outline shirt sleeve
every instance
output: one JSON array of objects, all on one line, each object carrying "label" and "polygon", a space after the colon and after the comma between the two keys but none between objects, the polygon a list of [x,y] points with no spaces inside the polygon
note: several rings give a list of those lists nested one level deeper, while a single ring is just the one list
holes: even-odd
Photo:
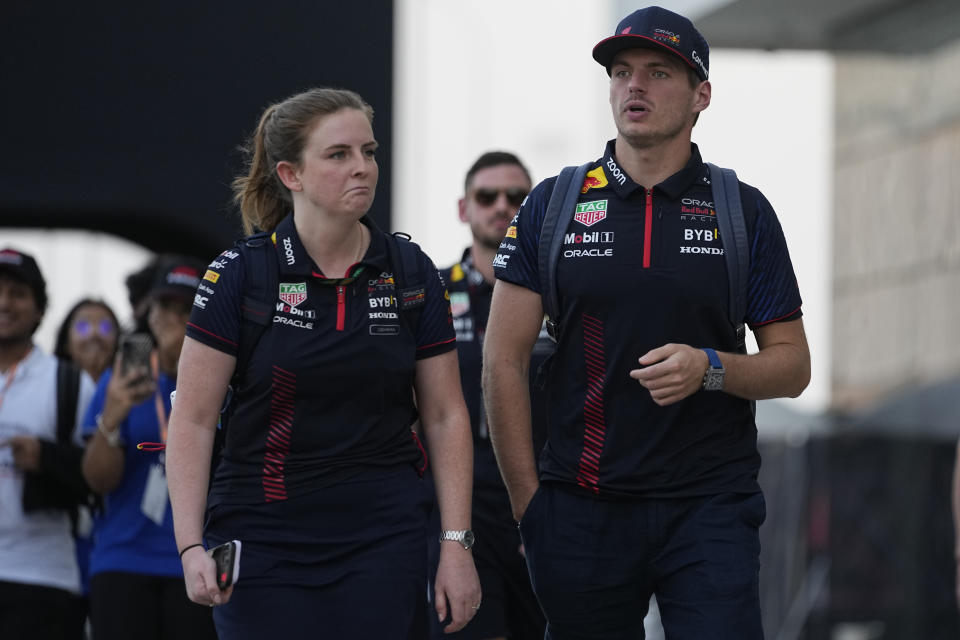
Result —
[{"label": "shirt sleeve", "polygon": [[241,322],[241,295],[245,282],[245,256],[236,250],[228,250],[220,254],[208,267],[201,280],[187,326],[187,336],[215,349],[233,356],[237,355]]},{"label": "shirt sleeve", "polygon": [[416,339],[417,349],[416,356],[418,360],[442,354],[456,348],[455,335],[453,328],[448,293],[440,273],[429,257],[421,251],[420,258],[420,267],[423,272],[429,274],[425,286],[425,303],[419,317]]},{"label": "shirt sleeve", "polygon": [[551,178],[538,184],[522,204],[510,225],[494,259],[494,271],[497,278],[529,289],[540,294],[539,261],[539,248],[540,232],[546,209],[556,178]]},{"label": "shirt sleeve", "polygon": [[800,310],[802,302],[797,281],[781,226],[771,205],[760,192],[756,191],[757,218],[750,256],[750,270],[748,286],[747,322],[751,328],[778,321],[794,319],[802,315]]}]

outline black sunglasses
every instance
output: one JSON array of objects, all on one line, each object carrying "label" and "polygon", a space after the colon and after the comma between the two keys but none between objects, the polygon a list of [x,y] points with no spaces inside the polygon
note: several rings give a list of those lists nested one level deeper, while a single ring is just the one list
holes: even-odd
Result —
[{"label": "black sunglasses", "polygon": [[506,197],[508,203],[515,208],[519,208],[530,191],[523,188],[494,189],[479,188],[474,191],[473,196],[476,202],[482,206],[490,206],[494,204],[502,192]]}]

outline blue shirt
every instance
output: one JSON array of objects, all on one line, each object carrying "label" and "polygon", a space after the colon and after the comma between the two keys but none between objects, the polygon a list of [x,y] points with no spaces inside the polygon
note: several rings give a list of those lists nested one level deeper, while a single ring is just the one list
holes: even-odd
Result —
[{"label": "blue shirt", "polygon": [[[104,496],[103,511],[94,518],[93,547],[90,558],[90,574],[94,576],[104,571],[120,571],[159,576],[182,576],[182,569],[174,537],[172,516],[168,498],[162,525],[157,525],[142,512],[141,505],[151,468],[159,465],[162,470],[161,452],[138,451],[137,445],[142,442],[163,442],[155,398],[151,398],[132,408],[126,419],[119,424],[119,432],[123,442],[124,470],[120,484],[114,491]],[[97,429],[96,416],[104,410],[107,386],[112,376],[112,370],[108,370],[101,377],[83,423],[85,436],[93,436]],[[170,411],[170,393],[175,387],[175,381],[161,372],[157,381],[157,390],[167,417]]]}]

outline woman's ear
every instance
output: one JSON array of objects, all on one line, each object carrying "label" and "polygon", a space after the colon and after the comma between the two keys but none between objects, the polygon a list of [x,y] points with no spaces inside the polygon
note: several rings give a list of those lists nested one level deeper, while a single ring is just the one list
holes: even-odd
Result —
[{"label": "woman's ear", "polygon": [[297,168],[291,163],[287,161],[282,161],[277,163],[276,171],[278,176],[283,184],[291,191],[302,191],[302,185],[298,175]]}]

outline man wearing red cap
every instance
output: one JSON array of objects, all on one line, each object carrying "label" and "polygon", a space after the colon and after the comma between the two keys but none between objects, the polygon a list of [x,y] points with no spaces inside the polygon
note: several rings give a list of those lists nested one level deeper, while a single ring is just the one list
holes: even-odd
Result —
[{"label": "man wearing red cap", "polygon": [[568,226],[556,230],[564,239],[554,272],[559,301],[557,351],[546,379],[549,412],[548,439],[537,474],[531,441],[526,367],[544,312],[539,254],[541,228],[556,178],[547,179],[532,191],[508,232],[514,240],[493,259],[497,277],[484,348],[484,393],[491,436],[526,550],[533,585],[548,620],[547,638],[643,638],[643,615],[651,594],[656,594],[665,630],[669,638],[763,638],[759,606],[759,529],[766,511],[757,478],[760,463],[751,400],[799,395],[809,382],[809,355],[801,318],[801,299],[781,229],[771,205],[755,187],[738,183],[749,250],[744,321],[754,332],[760,351],[750,355],[740,352],[737,327],[730,317],[729,281],[709,171],[691,137],[694,124],[711,99],[708,44],[687,18],[657,6],[630,13],[592,52],[610,76],[609,98],[618,135],[588,169]]}]

